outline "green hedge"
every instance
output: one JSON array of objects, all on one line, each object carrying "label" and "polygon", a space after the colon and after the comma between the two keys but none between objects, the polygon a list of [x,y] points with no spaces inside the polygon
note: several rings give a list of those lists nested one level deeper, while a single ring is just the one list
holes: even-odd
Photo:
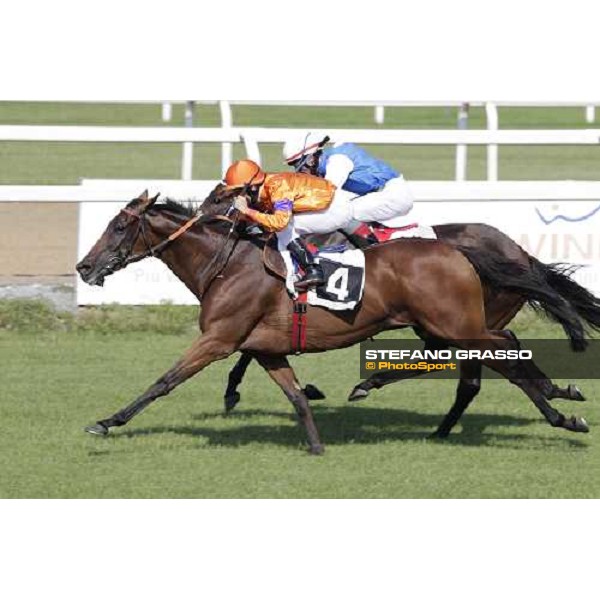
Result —
[{"label": "green hedge", "polygon": [[75,313],[56,311],[50,303],[40,299],[13,299],[11,300],[0,300],[0,329],[23,332],[62,331],[93,331],[103,333],[111,333],[145,331],[166,334],[181,334],[196,331],[199,308],[195,306],[175,306],[168,304],[153,306],[131,306],[111,305],[81,308]]}]

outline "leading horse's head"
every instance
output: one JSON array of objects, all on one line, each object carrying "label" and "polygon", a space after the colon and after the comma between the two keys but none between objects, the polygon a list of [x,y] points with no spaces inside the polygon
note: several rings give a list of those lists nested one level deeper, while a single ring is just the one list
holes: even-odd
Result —
[{"label": "leading horse's head", "polygon": [[233,188],[221,183],[216,186],[216,187],[203,202],[200,207],[203,216],[213,216],[218,215],[229,216],[233,211],[233,202],[236,196],[241,195],[247,195],[248,193],[245,186]]},{"label": "leading horse's head", "polygon": [[[146,214],[155,204],[159,195],[149,198],[147,190],[133,200],[112,219],[100,238],[84,258],[77,264],[76,268],[83,281],[91,285],[103,285],[105,278],[129,264],[151,255],[158,255],[163,248],[188,229],[193,222],[213,222],[234,212],[233,201],[236,196],[244,193],[244,187],[232,189],[220,183],[202,204],[199,209],[190,210],[175,202],[169,200],[159,206],[188,216],[191,220],[178,230],[155,246],[151,246],[145,230],[148,226]],[[232,228],[237,225],[237,220],[227,218],[223,220],[232,224]]]},{"label": "leading horse's head", "polygon": [[149,198],[147,189],[138,197],[129,202],[110,222],[100,238],[84,258],[77,264],[76,268],[83,281],[91,285],[103,285],[105,277],[122,268],[131,255],[143,249],[144,241],[140,235],[143,225],[142,215],[157,201],[159,194]]}]

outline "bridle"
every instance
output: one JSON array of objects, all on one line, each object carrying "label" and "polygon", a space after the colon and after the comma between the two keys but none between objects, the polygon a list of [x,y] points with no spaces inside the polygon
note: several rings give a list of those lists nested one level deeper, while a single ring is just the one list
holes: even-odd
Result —
[{"label": "bridle", "polygon": [[[169,235],[166,239],[153,246],[150,243],[146,234],[147,221],[145,211],[140,214],[127,208],[123,208],[120,212],[125,214],[138,220],[139,224],[138,231],[133,240],[132,245],[123,259],[120,269],[130,264],[144,259],[150,256],[155,257],[159,257],[163,250],[175,240],[188,230],[194,224],[199,221],[202,215],[197,215],[191,218],[173,233]],[[130,254],[140,234],[146,248],[143,252],[133,255]],[[230,218],[220,215],[215,215],[214,218],[220,217],[233,223]]]},{"label": "bridle", "polygon": [[[239,221],[240,213],[234,209],[232,204],[224,215],[219,214],[213,215],[205,215],[199,214],[191,218],[165,239],[154,245],[150,244],[146,231],[147,221],[145,212],[138,213],[127,208],[123,208],[120,212],[137,219],[139,224],[138,229],[127,252],[119,254],[112,259],[106,269],[104,275],[108,275],[129,265],[151,256],[159,258],[162,252],[173,242],[180,237],[194,225],[199,222],[224,221],[231,225],[218,250],[214,254],[209,264],[205,267],[200,275],[200,281],[204,280],[206,275],[217,261],[221,259],[227,245]],[[206,282],[204,286],[204,292],[211,283],[220,273],[224,269],[232,254],[236,244],[233,244],[225,259]],[[138,254],[132,254],[133,247],[141,234],[146,249]],[[233,212],[235,213],[233,217],[228,216]]]}]

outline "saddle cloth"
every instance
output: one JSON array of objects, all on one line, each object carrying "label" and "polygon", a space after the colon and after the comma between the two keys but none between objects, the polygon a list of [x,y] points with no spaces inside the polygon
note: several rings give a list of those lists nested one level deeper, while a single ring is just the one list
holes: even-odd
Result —
[{"label": "saddle cloth", "polygon": [[437,236],[433,228],[430,226],[417,223],[410,223],[404,226],[395,228],[390,228],[373,226],[372,230],[380,243],[385,241],[406,238],[410,238],[437,239]]},{"label": "saddle cloth", "polygon": [[[326,283],[308,291],[307,296],[307,304],[315,306],[319,306],[338,311],[353,310],[361,300],[364,292],[365,274],[365,260],[364,253],[360,250],[343,250],[344,246],[320,249],[315,261],[322,267]],[[292,298],[297,298],[298,294],[294,287],[295,274],[289,270],[294,267],[285,261],[288,272],[286,279],[286,286]]]},{"label": "saddle cloth", "polygon": [[[319,249],[316,260],[323,268],[325,279],[324,284],[308,291],[307,296],[307,302],[311,305],[324,307],[334,311],[353,310],[361,300],[364,291],[365,271],[365,259],[362,250],[348,250],[345,245]],[[379,227],[373,227],[372,230],[380,242],[404,238],[412,238],[437,239],[434,229],[430,226],[413,223],[409,223],[405,226],[395,228]],[[287,252],[282,256],[286,271],[286,287],[292,298],[296,299],[299,295],[294,286],[297,276],[296,266]]]}]

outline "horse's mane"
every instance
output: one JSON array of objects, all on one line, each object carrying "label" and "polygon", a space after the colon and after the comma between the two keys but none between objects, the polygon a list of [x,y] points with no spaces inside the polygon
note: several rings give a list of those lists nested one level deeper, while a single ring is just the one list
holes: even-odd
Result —
[{"label": "horse's mane", "polygon": [[210,206],[216,201],[229,199],[229,196],[233,197],[238,191],[226,189],[224,185],[220,184],[212,190],[207,198],[200,202],[192,202],[191,200],[183,201],[176,201],[168,197],[152,207],[153,210],[169,212],[189,218],[193,218],[202,212],[203,205]]},{"label": "horse's mane", "polygon": [[[202,214],[202,210],[203,202],[197,203],[190,200],[184,201],[177,201],[170,198],[164,198],[161,202],[153,205],[150,210],[158,213],[167,212],[190,219]],[[226,221],[214,219],[210,218],[217,215],[205,215],[196,226],[208,224],[213,227],[226,229],[230,227],[230,223]],[[248,238],[244,233],[238,232],[243,239]]]},{"label": "horse's mane", "polygon": [[189,200],[181,202],[168,198],[166,198],[158,204],[155,204],[152,208],[152,210],[169,212],[190,218],[195,217],[200,211],[200,205],[196,204]]}]

